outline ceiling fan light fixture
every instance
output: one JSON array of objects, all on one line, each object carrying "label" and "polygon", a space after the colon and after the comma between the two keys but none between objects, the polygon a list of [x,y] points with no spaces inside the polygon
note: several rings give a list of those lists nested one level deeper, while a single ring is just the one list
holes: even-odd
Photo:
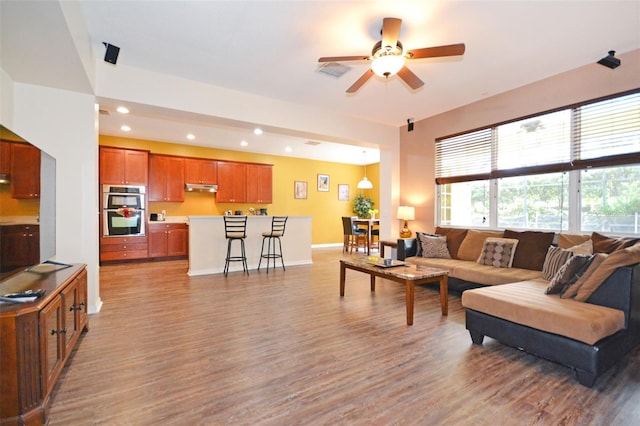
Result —
[{"label": "ceiling fan light fixture", "polygon": [[398,73],[404,66],[404,56],[392,54],[383,53],[374,59],[371,64],[371,68],[373,72],[379,76],[384,77],[389,77],[394,75]]}]

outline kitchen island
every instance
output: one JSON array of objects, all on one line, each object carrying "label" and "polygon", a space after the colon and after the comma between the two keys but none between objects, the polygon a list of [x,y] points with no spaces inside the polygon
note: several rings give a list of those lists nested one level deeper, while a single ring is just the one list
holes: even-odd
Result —
[{"label": "kitchen island", "polygon": [[[189,216],[189,266],[188,275],[192,276],[209,274],[222,273],[224,269],[227,246],[224,227],[224,216]],[[311,236],[311,216],[289,216],[286,224],[285,235],[281,237],[283,256],[285,267],[312,263]],[[248,216],[247,225],[247,236],[245,240],[245,245],[248,267],[251,271],[257,269],[260,259],[261,247],[263,238],[262,233],[271,230],[272,216]],[[241,262],[232,262],[229,271],[242,271]],[[240,243],[234,243],[232,248],[234,253],[240,253]],[[261,270],[266,270],[266,263],[264,258]]]}]

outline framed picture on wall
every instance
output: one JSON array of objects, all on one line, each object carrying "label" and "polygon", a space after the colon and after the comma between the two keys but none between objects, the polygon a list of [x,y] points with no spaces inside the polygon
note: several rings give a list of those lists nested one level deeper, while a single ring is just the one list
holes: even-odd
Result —
[{"label": "framed picture on wall", "polygon": [[322,174],[318,174],[317,177],[317,190],[323,192],[328,192],[329,190],[329,175]]},{"label": "framed picture on wall", "polygon": [[341,201],[349,201],[349,185],[347,184],[338,184],[338,200]]},{"label": "framed picture on wall", "polygon": [[295,181],[294,184],[294,199],[306,199],[307,197],[307,182],[305,181]]}]

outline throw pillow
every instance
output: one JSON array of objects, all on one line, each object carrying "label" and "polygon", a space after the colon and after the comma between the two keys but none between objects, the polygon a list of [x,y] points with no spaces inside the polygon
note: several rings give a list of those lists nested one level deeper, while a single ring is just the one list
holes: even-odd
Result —
[{"label": "throw pillow", "polygon": [[446,236],[431,236],[424,234],[419,234],[419,238],[422,248],[422,257],[429,258],[451,258],[449,251],[447,247],[447,240]]},{"label": "throw pillow", "polygon": [[440,235],[427,233],[417,231],[416,234],[416,240],[417,244],[416,257],[421,257],[423,256],[422,249],[422,243],[420,239],[421,234],[422,235],[428,236],[432,236],[436,237]]},{"label": "throw pillow", "polygon": [[512,264],[518,243],[518,240],[514,239],[488,237],[485,239],[480,256],[477,260],[477,263],[502,268],[510,268]]},{"label": "throw pillow", "polygon": [[557,247],[553,246],[549,246],[542,270],[542,277],[547,280],[551,280],[555,276],[558,271],[567,261],[572,255],[572,251],[567,250]]},{"label": "throw pillow", "polygon": [[636,238],[632,238],[618,237],[620,238],[607,237],[603,235],[596,232],[593,232],[591,237],[593,244],[594,253],[605,253],[609,254],[617,250],[623,249],[632,246],[640,241],[640,239]]},{"label": "throw pillow", "polygon": [[447,244],[450,254],[453,259],[458,259],[458,252],[461,244],[465,238],[467,234],[467,229],[445,228],[437,227],[435,233],[441,235],[445,235],[447,238]]},{"label": "throw pillow", "polygon": [[513,261],[513,267],[518,268],[541,271],[543,267],[548,248],[553,242],[555,236],[555,232],[526,231],[520,232],[509,230],[505,230],[504,235],[505,238],[514,238],[519,240],[518,248]]},{"label": "throw pillow", "polygon": [[573,277],[578,279],[569,283],[561,293],[561,298],[574,298],[577,294],[579,288],[585,281],[601,264],[605,260],[608,255],[602,253],[598,253],[593,256],[586,269],[584,267]]},{"label": "throw pillow", "polygon": [[573,252],[573,255],[592,255],[593,253],[593,243],[591,239],[588,240],[580,244],[567,248],[567,250]]},{"label": "throw pillow", "polygon": [[457,255],[460,260],[476,261],[481,252],[486,238],[491,237],[497,237],[499,238],[503,236],[503,232],[499,231],[486,231],[468,230],[466,235],[459,248]]},{"label": "throw pillow", "polygon": [[582,302],[586,302],[593,293],[614,271],[620,267],[640,263],[640,243],[637,243],[636,245],[615,251],[604,259],[599,268],[586,278],[582,284],[578,289],[574,300]]},{"label": "throw pillow", "polygon": [[590,239],[590,235],[577,234],[573,234],[559,233],[557,240],[557,245],[562,248],[568,249],[570,247],[578,245]]},{"label": "throw pillow", "polygon": [[565,264],[561,267],[550,281],[548,286],[545,291],[546,294],[557,294],[562,292],[565,287],[574,282],[580,277],[576,276],[582,268],[586,269],[592,257],[593,256],[575,255],[570,257]]}]

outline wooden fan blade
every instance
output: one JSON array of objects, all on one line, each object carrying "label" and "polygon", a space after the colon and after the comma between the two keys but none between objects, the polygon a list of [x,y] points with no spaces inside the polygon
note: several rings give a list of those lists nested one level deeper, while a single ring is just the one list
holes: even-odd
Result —
[{"label": "wooden fan blade", "polygon": [[397,18],[387,18],[389,17],[383,19],[382,36],[382,47],[388,46],[395,47],[397,43],[399,37],[402,20]]},{"label": "wooden fan blade", "polygon": [[424,85],[424,82],[415,74],[404,65],[403,68],[399,71],[397,75],[414,90],[418,89]]},{"label": "wooden fan blade", "polygon": [[460,55],[464,54],[465,50],[465,43],[460,43],[456,44],[440,46],[424,48],[410,50],[408,53],[410,59],[430,58],[435,57],[453,56]]},{"label": "wooden fan blade", "polygon": [[337,62],[348,61],[363,60],[367,60],[371,58],[368,56],[338,56],[336,57],[322,57],[318,59],[318,62]]},{"label": "wooden fan blade", "polygon": [[355,93],[366,81],[374,75],[373,71],[369,68],[353,85],[346,90],[346,93]]}]

